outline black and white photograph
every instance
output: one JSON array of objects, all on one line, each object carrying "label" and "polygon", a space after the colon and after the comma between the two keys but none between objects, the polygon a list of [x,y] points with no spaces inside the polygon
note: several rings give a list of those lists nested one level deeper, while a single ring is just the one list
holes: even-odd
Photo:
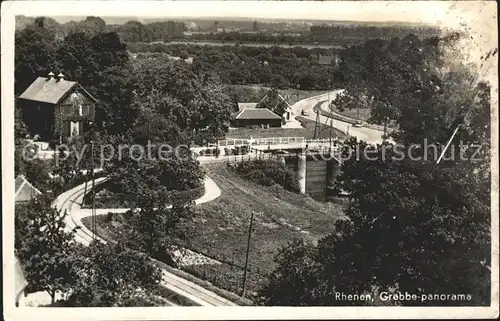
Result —
[{"label": "black and white photograph", "polygon": [[498,120],[498,50],[497,3],[493,1],[5,1],[1,3],[2,45],[2,169],[3,309],[7,320],[297,319],[492,318],[499,317]]}]

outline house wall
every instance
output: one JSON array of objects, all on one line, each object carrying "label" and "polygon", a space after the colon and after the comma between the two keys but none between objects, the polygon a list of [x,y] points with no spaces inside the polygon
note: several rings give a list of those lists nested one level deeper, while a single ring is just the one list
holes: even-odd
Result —
[{"label": "house wall", "polygon": [[87,121],[94,121],[95,117],[95,104],[92,100],[76,89],[70,92],[56,107],[54,111],[55,127],[55,133],[62,133],[62,139],[70,137],[75,129],[77,133],[84,132]]},{"label": "house wall", "polygon": [[237,120],[233,120],[231,124],[234,127],[245,127],[258,126],[265,125],[263,126],[269,125],[269,127],[281,127],[282,123],[281,119],[250,119],[246,120],[238,119]]},{"label": "house wall", "polygon": [[17,106],[21,111],[21,117],[27,128],[28,133],[33,137],[36,135],[40,135],[40,140],[45,141],[49,141],[52,139],[54,126],[54,119],[53,115],[54,109],[54,105],[39,102],[23,100],[19,100]]}]

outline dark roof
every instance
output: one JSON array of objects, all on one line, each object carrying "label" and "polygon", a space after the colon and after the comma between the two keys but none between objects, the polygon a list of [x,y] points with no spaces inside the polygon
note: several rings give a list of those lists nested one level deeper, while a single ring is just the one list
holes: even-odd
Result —
[{"label": "dark roof", "polygon": [[276,114],[270,110],[266,108],[246,108],[241,111],[235,114],[235,119],[282,119],[282,117]]},{"label": "dark roof", "polygon": [[84,89],[75,82],[62,79],[39,77],[18,97],[22,99],[35,101],[47,103],[51,104],[55,104],[59,103],[61,99],[65,97],[68,92],[76,86],[80,89],[84,91],[93,101],[98,101]]},{"label": "dark roof", "polygon": [[30,200],[38,195],[43,194],[36,188],[28,181],[26,179],[23,175],[19,175],[15,180],[15,202],[25,202]]},{"label": "dark roof", "polygon": [[333,55],[331,56],[319,56],[318,59],[318,63],[321,65],[328,65],[332,64],[335,60],[335,56]]}]

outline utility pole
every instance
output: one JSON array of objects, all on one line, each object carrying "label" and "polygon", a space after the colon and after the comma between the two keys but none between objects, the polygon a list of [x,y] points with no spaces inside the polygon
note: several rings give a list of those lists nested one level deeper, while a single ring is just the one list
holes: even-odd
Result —
[{"label": "utility pole", "polygon": [[251,216],[250,223],[248,233],[247,247],[245,264],[244,275],[243,280],[242,297],[245,297],[246,287],[247,275],[247,271],[249,258],[249,254],[251,238],[253,221],[254,215],[254,211],[251,212]]},{"label": "utility pole", "polygon": [[333,118],[330,118],[330,123],[329,140],[330,152],[330,156],[331,158],[332,146],[332,134],[333,122]]}]

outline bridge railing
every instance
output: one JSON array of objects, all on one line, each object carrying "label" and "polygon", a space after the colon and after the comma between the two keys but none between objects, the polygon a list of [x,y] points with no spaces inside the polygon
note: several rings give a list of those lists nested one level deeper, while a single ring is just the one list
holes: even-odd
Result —
[{"label": "bridge railing", "polygon": [[[328,144],[335,141],[328,138],[314,139],[306,139],[303,137],[267,137],[263,138],[254,138],[246,139],[232,138],[228,138],[224,140],[219,140],[219,147],[237,146],[248,145],[274,145],[297,144]],[[215,144],[210,144],[209,147],[215,147]]]},{"label": "bridge railing", "polygon": [[230,146],[247,145],[251,144],[252,145],[271,145],[286,144],[290,144],[305,143],[305,137],[266,137],[264,138],[256,138],[244,139],[228,138],[219,142],[219,146]]}]

